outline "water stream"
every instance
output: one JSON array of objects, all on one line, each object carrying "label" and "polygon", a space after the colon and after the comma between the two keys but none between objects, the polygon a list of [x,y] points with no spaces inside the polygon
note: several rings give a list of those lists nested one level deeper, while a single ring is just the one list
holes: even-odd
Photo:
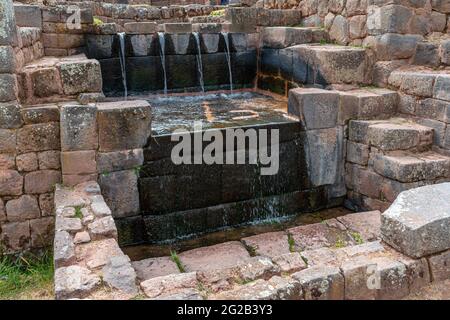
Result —
[{"label": "water stream", "polygon": [[197,57],[196,55],[197,61],[197,65],[199,77],[199,80],[202,92],[205,92],[204,84],[203,69],[202,59],[201,52],[200,39],[199,34],[198,32],[194,32],[193,34],[195,38],[197,47]]},{"label": "water stream", "polygon": [[230,89],[232,92],[233,88],[233,81],[231,63],[231,56],[230,49],[229,36],[228,32],[222,32],[222,34],[224,38],[226,46],[226,54],[228,65],[229,73],[230,85]]},{"label": "water stream", "polygon": [[128,94],[127,82],[126,71],[126,65],[125,46],[125,33],[118,33],[120,45],[120,56],[119,54],[122,77],[122,80],[124,88],[124,97],[126,101]]},{"label": "water stream", "polygon": [[158,35],[160,47],[160,54],[163,71],[164,79],[164,94],[167,94],[167,89],[168,91],[167,84],[166,66],[165,59],[165,37],[163,32],[158,32]]}]

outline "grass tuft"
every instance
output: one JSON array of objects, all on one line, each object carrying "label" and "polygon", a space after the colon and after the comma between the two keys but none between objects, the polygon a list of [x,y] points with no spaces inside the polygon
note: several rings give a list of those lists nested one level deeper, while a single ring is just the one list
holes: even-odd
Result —
[{"label": "grass tuft", "polygon": [[83,215],[81,209],[83,208],[80,206],[74,206],[75,212],[75,217],[81,219],[83,218]]},{"label": "grass tuft", "polygon": [[350,233],[353,239],[355,240],[356,244],[358,244],[359,245],[364,243],[364,241],[360,233],[356,232],[352,232]]},{"label": "grass tuft", "polygon": [[53,299],[53,275],[54,271],[52,255],[47,251],[41,256],[37,256],[29,253],[25,256],[15,257],[4,255],[0,255],[0,300],[35,299]]},{"label": "grass tuft", "polygon": [[177,251],[171,251],[171,258],[174,263],[176,263],[176,264],[178,268],[181,273],[185,273],[185,269],[181,261],[176,252]]},{"label": "grass tuft", "polygon": [[294,252],[296,251],[295,248],[295,241],[291,234],[288,234],[288,240],[289,250],[290,252]]}]

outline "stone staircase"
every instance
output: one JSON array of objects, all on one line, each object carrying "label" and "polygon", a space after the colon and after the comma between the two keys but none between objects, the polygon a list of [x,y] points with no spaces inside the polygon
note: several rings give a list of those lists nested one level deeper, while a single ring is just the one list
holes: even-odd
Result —
[{"label": "stone staircase", "polygon": [[353,120],[349,122],[349,139],[347,147],[347,162],[346,167],[348,195],[350,200],[360,208],[377,208],[383,210],[395,199],[400,192],[411,188],[448,181],[450,177],[450,157],[439,152],[433,148],[433,140],[434,132],[433,128],[421,125],[404,118],[391,118],[386,120]]},{"label": "stone staircase", "polygon": [[288,299],[298,300],[351,299],[399,299],[417,291],[431,282],[432,275],[438,275],[435,281],[443,280],[438,264],[432,264],[430,269],[428,258],[412,259],[394,250],[386,244],[380,241],[380,211],[372,211],[345,215],[318,223],[291,228],[285,231],[266,233],[216,245],[187,251],[172,257],[161,257],[132,262],[142,291],[149,299],[233,299],[269,300]]},{"label": "stone staircase", "polygon": [[81,94],[89,96],[95,99],[95,96],[101,96],[102,88],[102,78],[100,66],[97,60],[87,59],[85,54],[67,57],[44,57],[26,64],[20,71],[18,75],[19,85],[19,96],[22,104],[36,104],[53,102],[71,99],[77,99]]}]

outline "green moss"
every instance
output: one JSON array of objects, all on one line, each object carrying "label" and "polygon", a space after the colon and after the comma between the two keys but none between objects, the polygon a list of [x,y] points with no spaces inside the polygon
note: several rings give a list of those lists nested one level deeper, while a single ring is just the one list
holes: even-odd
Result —
[{"label": "green moss", "polygon": [[295,248],[295,241],[291,234],[288,234],[288,240],[289,250],[290,252],[294,252],[296,251]]},{"label": "green moss", "polygon": [[81,219],[83,218],[83,215],[81,210],[82,208],[82,206],[74,206],[75,212],[75,217]]},{"label": "green moss", "polygon": [[355,241],[357,245],[364,243],[364,241],[360,233],[356,232],[350,232],[350,234]]},{"label": "green moss", "polygon": [[225,15],[225,9],[220,9],[222,10],[215,10],[210,13],[210,16],[221,17]]},{"label": "green moss", "polygon": [[171,257],[172,261],[176,264],[180,272],[183,273],[185,272],[185,269],[183,265],[176,252],[171,250]]},{"label": "green moss", "polygon": [[334,248],[342,248],[346,246],[346,244],[345,240],[344,240],[341,238],[339,236],[334,245]]},{"label": "green moss", "polygon": [[94,17],[93,21],[93,25],[96,26],[100,26],[104,24],[104,23],[100,18],[96,17]]}]

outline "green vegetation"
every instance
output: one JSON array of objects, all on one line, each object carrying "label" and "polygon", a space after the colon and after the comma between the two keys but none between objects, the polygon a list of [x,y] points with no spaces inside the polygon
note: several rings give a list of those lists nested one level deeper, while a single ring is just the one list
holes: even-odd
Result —
[{"label": "green vegetation", "polygon": [[96,26],[100,26],[104,24],[104,23],[100,18],[96,17],[94,17],[93,21],[93,25]]},{"label": "green vegetation", "polygon": [[142,166],[135,166],[133,169],[133,170],[137,177],[138,176],[139,178],[139,175],[142,169]]},{"label": "green vegetation", "polygon": [[220,9],[222,10],[215,10],[210,13],[210,16],[215,16],[220,17],[225,15],[225,9]]},{"label": "green vegetation", "polygon": [[250,256],[252,257],[257,256],[256,248],[253,246],[246,246],[247,251],[248,251]]},{"label": "green vegetation", "polygon": [[185,269],[183,265],[176,252],[177,251],[171,251],[171,257],[172,261],[176,264],[180,272],[183,273],[185,272]]},{"label": "green vegetation", "polygon": [[360,233],[356,232],[350,232],[350,234],[355,241],[357,245],[364,243],[364,241]]},{"label": "green vegetation", "polygon": [[342,248],[346,246],[346,241],[339,237],[338,238],[335,243],[334,246],[334,248]]},{"label": "green vegetation", "polygon": [[290,233],[289,235],[288,233],[288,237],[289,251],[291,252],[295,252],[295,241]]},{"label": "green vegetation", "polygon": [[38,300],[49,299],[53,299],[53,259],[51,254],[47,252],[40,256],[29,254],[27,256],[15,257],[4,255],[0,252],[0,300],[34,299]]},{"label": "green vegetation", "polygon": [[75,217],[81,219],[83,218],[83,215],[81,209],[83,208],[80,206],[76,206],[74,207],[75,211]]}]

